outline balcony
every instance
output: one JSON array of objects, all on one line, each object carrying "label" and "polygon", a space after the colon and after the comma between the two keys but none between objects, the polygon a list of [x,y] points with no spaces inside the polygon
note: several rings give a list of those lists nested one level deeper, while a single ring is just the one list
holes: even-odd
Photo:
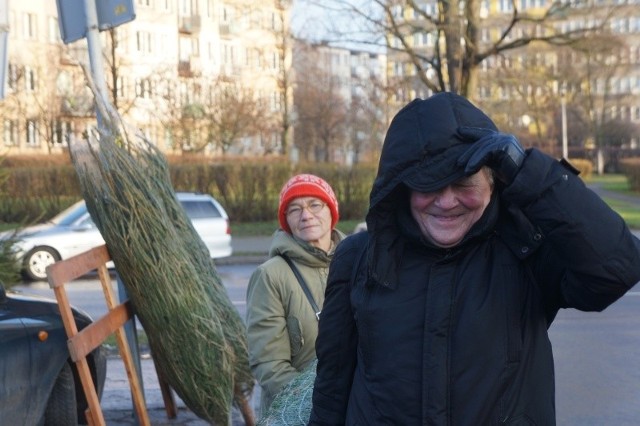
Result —
[{"label": "balcony", "polygon": [[187,34],[191,34],[199,32],[201,28],[201,16],[197,15],[192,15],[190,16],[180,17],[179,22],[179,32]]},{"label": "balcony", "polygon": [[180,60],[178,63],[178,75],[181,77],[194,77],[200,75],[202,70],[202,66],[200,58],[193,56],[187,60]]},{"label": "balcony", "polygon": [[235,33],[235,29],[233,24],[228,22],[223,22],[219,24],[219,32],[220,36],[227,36],[227,37],[232,35]]},{"label": "balcony", "polygon": [[64,115],[74,117],[87,117],[95,115],[94,106],[94,100],[92,96],[80,95],[63,97],[61,100],[61,113]]},{"label": "balcony", "polygon": [[191,69],[191,64],[189,60],[183,61],[182,60],[178,62],[178,73],[179,77],[193,77],[193,73]]}]

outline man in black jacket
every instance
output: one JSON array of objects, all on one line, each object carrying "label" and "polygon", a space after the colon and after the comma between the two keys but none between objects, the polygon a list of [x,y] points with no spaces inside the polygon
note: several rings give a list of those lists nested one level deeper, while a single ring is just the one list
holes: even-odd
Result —
[{"label": "man in black jacket", "polygon": [[499,132],[493,122],[469,101],[452,93],[440,93],[428,99],[412,101],[395,116],[386,136],[366,218],[368,231],[348,237],[338,248],[331,265],[316,349],[318,361],[310,425],[534,425],[555,425],[554,366],[547,330],[560,307],[600,312],[640,280],[640,242],[630,232],[623,220],[582,183],[568,162],[557,161],[535,149],[523,150],[513,136]]}]

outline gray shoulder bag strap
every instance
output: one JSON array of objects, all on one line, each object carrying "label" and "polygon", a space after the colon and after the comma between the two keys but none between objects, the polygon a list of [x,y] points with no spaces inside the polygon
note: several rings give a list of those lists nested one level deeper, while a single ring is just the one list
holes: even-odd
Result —
[{"label": "gray shoulder bag strap", "polygon": [[318,306],[313,297],[311,292],[301,274],[295,265],[288,256],[283,254],[279,254],[287,263],[293,272],[299,283],[309,302],[315,313],[317,319],[318,321],[321,311]]}]

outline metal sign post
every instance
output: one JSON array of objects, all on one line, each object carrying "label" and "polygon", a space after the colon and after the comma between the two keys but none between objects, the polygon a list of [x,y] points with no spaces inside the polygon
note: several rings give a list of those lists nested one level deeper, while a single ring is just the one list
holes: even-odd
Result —
[{"label": "metal sign post", "polygon": [[[90,67],[93,80],[99,95],[104,101],[108,102],[106,83],[102,53],[99,36],[99,31],[103,31],[133,20],[135,16],[133,5],[133,0],[84,0],[80,3],[76,0],[57,0],[59,23],[62,38],[65,44],[73,42],[83,38],[87,38]],[[99,111],[96,110],[98,125],[102,125]]]},{"label": "metal sign post", "polygon": [[0,0],[0,100],[5,98],[5,93],[8,62],[8,43],[9,21],[9,0]]},{"label": "metal sign post", "polygon": [[[99,95],[105,103],[109,103],[108,93],[106,83],[102,53],[99,36],[99,31],[103,31],[133,20],[135,16],[133,5],[133,0],[84,0],[80,3],[76,0],[57,0],[60,32],[65,45],[83,38],[87,39],[90,67],[93,80]],[[132,353],[139,383],[143,384],[135,321],[133,316],[124,326],[128,345]],[[118,274],[117,279],[119,300],[123,301],[128,299],[125,287]],[[98,108],[96,114],[98,126],[102,126],[102,122]],[[135,416],[136,423],[140,424],[140,420],[136,411]],[[141,393],[144,401],[144,387],[142,386]]]}]

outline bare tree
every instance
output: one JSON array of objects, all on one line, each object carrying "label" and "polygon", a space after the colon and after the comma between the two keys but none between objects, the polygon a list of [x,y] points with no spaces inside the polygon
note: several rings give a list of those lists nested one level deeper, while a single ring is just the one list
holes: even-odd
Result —
[{"label": "bare tree", "polygon": [[[616,11],[616,7],[595,10],[591,2],[584,0],[550,2],[546,7],[518,10],[519,3],[514,0],[500,3],[504,9],[500,14],[493,13],[489,18],[489,12],[481,0],[456,1],[438,0],[426,3],[417,0],[306,0],[310,3],[322,6],[342,19],[332,21],[331,33],[336,35],[330,42],[340,43],[353,42],[386,48],[390,58],[397,57],[409,74],[407,80],[417,80],[425,88],[433,92],[450,91],[467,96],[473,94],[477,83],[477,68],[488,58],[538,42],[556,46],[567,46],[601,31],[606,27],[609,17]],[[563,27],[556,24],[570,17],[581,25]],[[361,26],[345,31],[347,21]]]},{"label": "bare tree", "polygon": [[613,36],[603,37],[598,40],[591,40],[576,44],[573,48],[573,54],[565,56],[572,59],[571,63],[565,63],[567,72],[573,80],[580,83],[580,90],[572,90],[575,99],[574,103],[576,107],[580,108],[584,116],[589,118],[587,122],[590,135],[594,142],[596,147],[603,147],[607,145],[607,140],[600,137],[605,133],[599,127],[618,118],[609,114],[612,108],[616,107],[621,95],[614,92],[613,83],[617,78],[626,76],[630,65],[623,62],[625,45],[621,39]]},{"label": "bare tree", "polygon": [[387,91],[383,82],[370,75],[367,79],[354,81],[354,86],[350,105],[348,109],[348,129],[347,148],[353,155],[353,163],[359,162],[365,155],[369,154],[375,158],[381,147],[388,120],[387,101]]},{"label": "bare tree", "polygon": [[274,29],[274,34],[276,38],[276,46],[278,58],[278,65],[277,86],[279,91],[280,101],[280,142],[282,155],[286,155],[291,144],[291,137],[292,121],[290,108],[293,100],[292,87],[291,64],[292,37],[288,23],[288,12],[292,6],[292,0],[275,0],[275,4],[277,24]]},{"label": "bare tree", "polygon": [[195,147],[196,152],[209,145],[220,151],[223,155],[244,138],[251,139],[257,136],[263,128],[261,126],[267,116],[265,106],[252,90],[241,86],[239,83],[219,78],[214,87],[214,95],[212,101],[205,109],[207,133],[203,143]]},{"label": "bare tree", "polygon": [[45,143],[49,153],[55,148],[67,146],[74,127],[78,124],[84,124],[95,119],[93,97],[87,87],[81,83],[83,72],[77,61],[70,56],[70,51],[67,46],[59,46],[58,48],[47,51],[39,61],[39,66],[36,70],[37,76],[37,89],[33,93],[33,105],[38,111],[38,119],[37,132],[41,141]]},{"label": "bare tree", "polygon": [[8,62],[7,75],[7,92],[4,100],[0,104],[0,119],[2,117],[4,142],[5,146],[14,146],[18,147],[22,144],[24,132],[19,131],[26,126],[26,118],[30,113],[28,110],[28,101],[25,88],[25,69],[16,58],[10,57]]},{"label": "bare tree", "polygon": [[56,148],[64,147],[76,124],[85,122],[93,114],[91,97],[83,95],[84,86],[75,85],[74,80],[83,73],[75,61],[71,60],[65,47],[61,47],[40,52],[36,51],[24,53],[36,56],[39,60],[37,66],[24,66],[20,55],[10,58],[8,83],[9,89],[6,99],[2,102],[1,115],[4,120],[5,132],[13,141],[6,140],[21,149],[27,144],[32,148],[45,147],[49,153]]},{"label": "bare tree", "polygon": [[122,114],[126,114],[135,104],[135,98],[131,97],[121,96],[125,89],[121,87],[124,83],[122,76],[123,67],[121,63],[121,59],[118,54],[119,47],[122,42],[121,37],[122,31],[115,27],[108,30],[107,45],[104,53],[105,63],[107,70],[107,85],[114,108]]},{"label": "bare tree", "polygon": [[298,42],[296,49],[296,86],[294,92],[294,103],[296,107],[297,117],[295,129],[295,144],[301,153],[301,157],[310,160],[328,162],[333,160],[333,152],[337,149],[344,147],[347,135],[347,126],[349,119],[349,114],[348,110],[349,102],[341,93],[343,87],[337,76],[329,71],[318,66],[319,61],[317,54],[312,47]]}]

